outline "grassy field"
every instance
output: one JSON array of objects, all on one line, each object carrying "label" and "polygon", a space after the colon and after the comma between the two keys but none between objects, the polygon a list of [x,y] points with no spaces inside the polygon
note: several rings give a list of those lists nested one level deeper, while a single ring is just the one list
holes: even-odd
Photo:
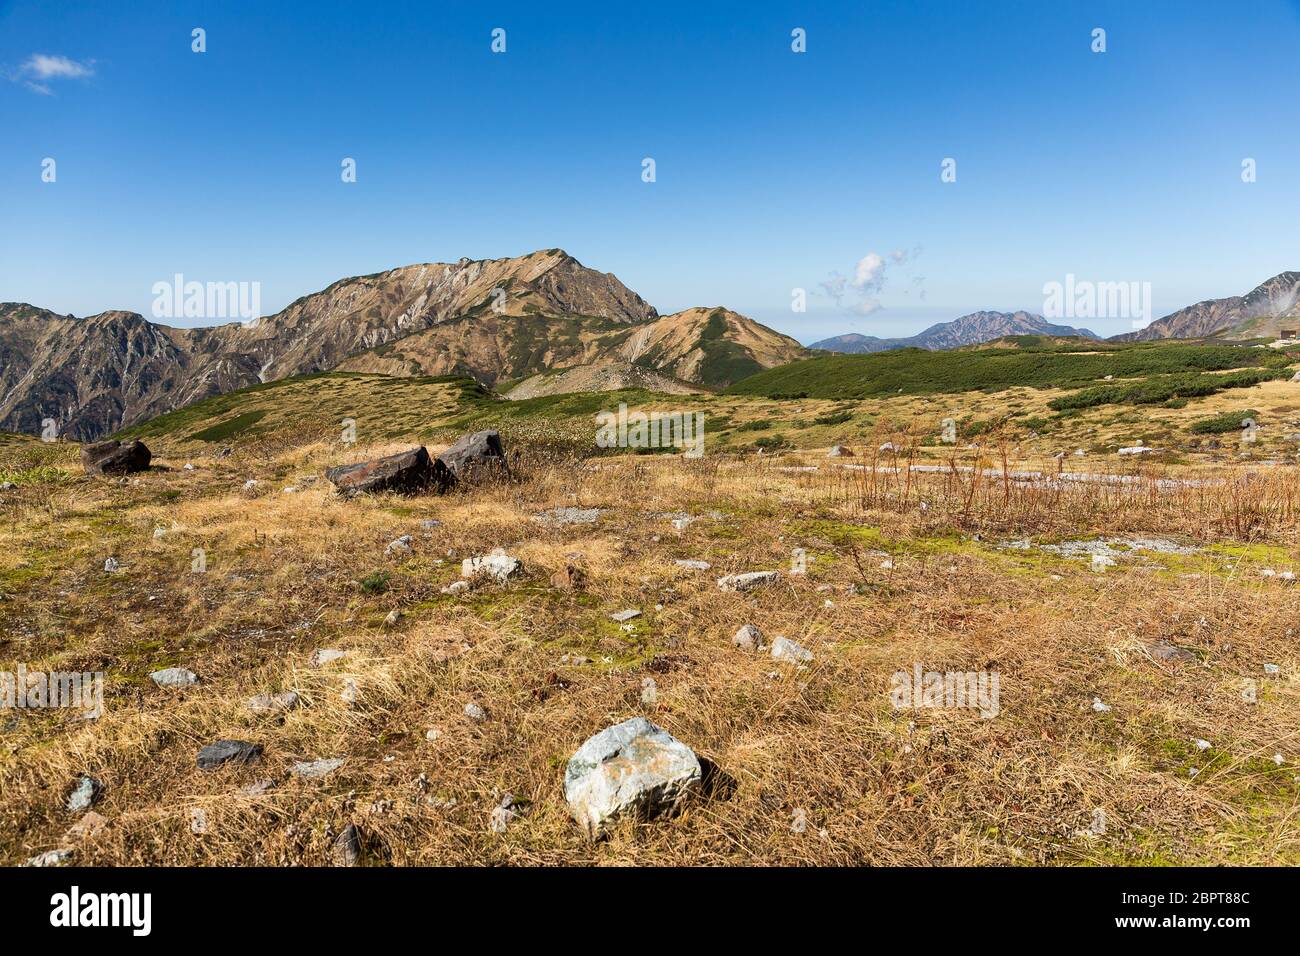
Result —
[{"label": "grassy field", "polygon": [[[73,445],[0,435],[0,615],[0,669],[105,672],[105,714],[91,722],[61,710],[0,712],[0,863],[67,846],[86,864],[323,865],[347,823],[361,829],[364,864],[1300,864],[1300,659],[1297,648],[1300,495],[1295,460],[1300,384],[1276,379],[1162,408],[1089,407],[1060,415],[1048,404],[1067,390],[1016,385],[998,392],[893,394],[883,399],[776,399],[745,395],[659,396],[633,392],[501,402],[466,380],[327,374],[267,385],[204,402],[131,430],[155,450],[154,467],[125,481],[84,477]],[[638,713],[650,717],[716,767],[708,791],[673,819],[619,825],[604,842],[590,843],[570,820],[561,790],[565,761],[589,735]],[[337,498],[321,475],[327,467],[426,441],[433,450],[473,427],[499,425],[517,458],[514,479],[439,496]],[[634,408],[702,409],[708,423],[705,457],[592,452],[593,414],[625,402]],[[988,719],[969,709],[894,707],[890,682],[914,668],[999,675],[999,712]],[[522,577],[448,596],[462,559],[501,546],[524,563]],[[733,647],[730,637],[746,622],[809,647],[815,658],[799,667]],[[262,744],[261,763],[204,773],[194,766],[198,748],[223,736]],[[65,801],[82,773],[102,782],[98,830],[80,833]],[[775,586],[747,593],[721,592],[718,575],[769,568],[783,572]],[[595,524],[551,527],[534,516],[567,506],[602,509]],[[294,690],[301,706],[282,714],[252,712],[249,697]],[[172,666],[193,670],[201,683],[181,690],[155,687],[149,673]],[[1261,424],[1254,443],[1205,425],[1249,413]],[[333,758],[344,764],[319,780],[293,775],[295,762]],[[494,833],[489,814],[511,792],[521,814]],[[1015,472],[1063,469],[1091,480],[1017,480]],[[1164,450],[1136,460],[1114,454],[1139,438]],[[587,573],[576,591],[551,581],[569,563]],[[937,441],[943,417],[960,423],[956,446]],[[354,420],[358,446],[340,444],[342,419]],[[625,628],[609,616],[627,607],[643,612]],[[849,445],[854,458],[826,459],[831,442]],[[790,575],[794,550],[804,549],[808,573]],[[344,650],[341,660],[313,667],[321,649]],[[411,550],[387,554],[387,543],[409,533]],[[710,562],[707,572],[677,566],[682,558]]]}]

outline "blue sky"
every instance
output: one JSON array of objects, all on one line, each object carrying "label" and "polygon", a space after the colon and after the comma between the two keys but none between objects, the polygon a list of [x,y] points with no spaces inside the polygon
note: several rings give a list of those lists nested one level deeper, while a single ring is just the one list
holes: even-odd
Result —
[{"label": "blue sky", "polygon": [[[730,306],[807,342],[837,332],[902,335],[975,309],[1042,311],[1046,281],[1150,281],[1156,316],[1200,299],[1242,293],[1282,270],[1300,269],[1300,126],[1296,122],[1300,9],[1296,2],[904,2],[563,4],[451,3],[0,3],[0,297],[82,315],[117,307],[149,314],[152,284],[180,272],[193,281],[260,281],[264,313],[340,278],[415,262],[508,256],[556,246],[621,279],[665,313],[700,304]],[[1130,329],[1127,319],[1080,322],[1106,334]],[[808,312],[791,311],[791,289],[809,290]],[[356,158],[357,183],[340,182],[342,158]],[[191,52],[192,28],[207,30],[207,53]],[[792,28],[807,30],[807,53],[791,52]],[[490,52],[493,28],[506,29],[507,53]],[[940,182],[940,163],[957,160],[957,182]],[[655,158],[657,182],[641,181],[642,158]],[[1091,52],[1093,28],[1106,29],[1106,53]],[[1256,160],[1257,182],[1241,182],[1241,161]],[[44,158],[56,159],[57,182],[41,182]],[[839,275],[845,290],[838,302],[822,290]],[[864,259],[863,289],[851,285]]]}]

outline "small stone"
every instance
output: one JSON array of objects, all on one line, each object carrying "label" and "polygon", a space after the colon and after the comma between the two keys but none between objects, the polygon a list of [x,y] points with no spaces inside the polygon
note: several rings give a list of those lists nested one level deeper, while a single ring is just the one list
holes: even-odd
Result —
[{"label": "small stone", "polygon": [[850,457],[854,457],[853,452],[844,446],[838,445],[834,445],[828,450],[827,458]]},{"label": "small stone", "polygon": [[193,464],[188,462],[183,465],[183,470],[190,471],[194,470]]},{"label": "small stone", "polygon": [[275,785],[275,780],[268,778],[262,778],[244,787],[241,792],[248,796],[259,796],[273,789]]},{"label": "small stone", "polygon": [[165,537],[167,529],[163,527],[155,527],[152,537],[156,540]]},{"label": "small stone", "polygon": [[190,814],[190,832],[199,836],[208,832],[208,820],[206,812],[203,808],[196,807],[191,809]]},{"label": "small stone", "polygon": [[463,712],[467,718],[476,722],[482,722],[487,720],[487,714],[484,708],[476,702],[470,702],[465,705]]},{"label": "small stone", "polygon": [[654,679],[650,677],[647,677],[642,680],[641,703],[646,708],[654,708],[657,704],[657,685]]},{"label": "small stone", "polygon": [[255,761],[261,756],[262,746],[245,741],[232,739],[221,739],[202,748],[198,753],[197,764],[200,769],[209,770],[227,763],[245,763]]},{"label": "small stone", "polygon": [[58,848],[39,854],[28,859],[22,866],[27,867],[37,867],[41,868],[62,866],[75,855],[75,850],[68,848]]},{"label": "small stone", "polygon": [[256,695],[248,700],[248,706],[254,713],[275,713],[287,711],[296,707],[299,702],[299,695],[291,690],[271,695],[265,694]]},{"label": "small stone", "polygon": [[250,491],[256,488],[258,484],[257,480],[253,479],[247,479],[242,488],[246,491]]},{"label": "small stone", "polygon": [[80,813],[90,808],[98,799],[102,791],[102,786],[97,779],[88,775],[84,775],[79,778],[76,786],[69,795],[66,806],[68,811],[72,813]]},{"label": "small stone", "polygon": [[627,609],[610,615],[611,619],[616,622],[621,623],[628,621],[640,616],[642,611],[634,609]]},{"label": "small stone", "polygon": [[503,796],[501,802],[490,812],[489,827],[494,834],[504,834],[510,822],[518,816],[517,812],[512,808],[513,800],[513,795],[508,793]]},{"label": "small stone", "polygon": [[120,565],[116,558],[110,557],[105,562],[103,567],[104,573],[114,573],[120,570]]},{"label": "small stone", "polygon": [[437,740],[441,737],[441,731],[437,728],[429,728],[426,732],[425,739],[429,742],[433,742]]},{"label": "small stone", "polygon": [[317,668],[325,666],[346,656],[346,652],[338,649],[319,649],[312,653],[310,660],[311,666]]},{"label": "small stone", "polygon": [[481,575],[488,576],[503,584],[522,567],[520,562],[506,553],[503,548],[494,548],[488,555],[464,559],[462,563],[462,577],[469,578]]},{"label": "small stone", "polygon": [[576,524],[589,524],[597,522],[601,513],[601,509],[592,508],[586,509],[571,507],[561,507],[535,515],[534,520],[549,526],[556,526]]},{"label": "small stone", "polygon": [[720,590],[726,592],[743,592],[775,582],[780,579],[780,573],[776,571],[758,571],[726,576],[718,579],[717,583]]},{"label": "small stone", "polygon": [[398,623],[402,616],[402,612],[398,609],[394,609],[385,617],[384,624],[388,627],[393,627]]},{"label": "small stone", "polygon": [[436,519],[424,519],[421,523],[421,529],[428,531],[441,527],[442,522]]},{"label": "small stone", "polygon": [[348,706],[351,707],[355,706],[359,698],[359,690],[355,681],[351,678],[346,678],[340,696],[340,700]]},{"label": "small stone", "polygon": [[757,651],[765,649],[766,645],[760,629],[753,625],[747,624],[741,627],[732,638],[733,645],[749,651]]},{"label": "small stone", "polygon": [[310,761],[296,762],[291,769],[294,776],[305,779],[317,779],[325,776],[341,767],[346,761],[342,758],[329,758]]},{"label": "small stone", "polygon": [[353,824],[349,823],[339,834],[334,841],[332,849],[333,862],[337,866],[352,867],[359,861],[361,853],[361,843],[359,829]]},{"label": "small stone", "polygon": [[565,567],[550,577],[550,586],[563,590],[572,590],[581,588],[585,582],[586,576],[584,572],[574,564],[566,562]]},{"label": "small stone", "polygon": [[1274,663],[1265,663],[1263,666],[1264,674],[1272,676],[1277,676],[1280,672],[1280,666]]},{"label": "small stone", "polygon": [[458,580],[440,589],[440,593],[448,595],[454,595],[463,593],[470,590],[470,582],[463,580]]},{"label": "small stone", "polygon": [[1209,741],[1202,739],[1194,739],[1193,741],[1198,750],[1203,751],[1210,749],[1211,745]]},{"label": "small stone", "polygon": [[802,663],[812,661],[814,656],[812,652],[793,641],[781,636],[777,636],[773,640],[770,650],[770,654],[774,659]]},{"label": "small stone", "polygon": [[1158,660],[1170,662],[1195,662],[1197,658],[1194,652],[1165,641],[1156,641],[1148,649],[1152,657]]},{"label": "small stone", "polygon": [[173,667],[156,671],[150,674],[150,678],[158,687],[180,687],[193,685],[199,683],[199,678],[192,672],[183,668]]},{"label": "small stone", "polygon": [[1099,713],[1108,712],[1112,710],[1111,706],[1101,701],[1099,697],[1094,697],[1094,699],[1091,706],[1094,711]]},{"label": "small stone", "polygon": [[410,551],[413,538],[409,535],[403,535],[388,544],[385,550],[386,554],[400,553]]},{"label": "small stone", "polygon": [[679,559],[674,562],[679,567],[690,570],[709,570],[711,567],[710,563],[702,560],[688,559]]},{"label": "small stone", "polygon": [[81,840],[92,838],[100,834],[107,827],[109,820],[92,809],[83,815],[76,823],[71,826],[67,832],[67,836],[72,839]]}]

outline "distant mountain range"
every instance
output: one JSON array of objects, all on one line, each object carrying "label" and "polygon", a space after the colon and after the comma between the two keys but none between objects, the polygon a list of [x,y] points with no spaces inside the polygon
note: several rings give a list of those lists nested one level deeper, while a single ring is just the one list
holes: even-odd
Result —
[{"label": "distant mountain range", "polygon": [[866,353],[912,347],[934,350],[950,349],[987,342],[1004,336],[1029,334],[1055,336],[1075,336],[1092,339],[1100,338],[1090,330],[1051,324],[1041,316],[1021,311],[1010,313],[991,311],[981,311],[965,315],[949,322],[935,324],[913,336],[897,338],[880,338],[855,334],[837,336],[813,343],[810,348],[846,353]]},{"label": "distant mountain range", "polygon": [[[1107,341],[1123,342],[1178,338],[1217,338],[1235,340],[1278,337],[1282,331],[1300,328],[1300,272],[1284,272],[1261,284],[1245,295],[1204,301],[1159,318],[1141,330],[1112,336]],[[1021,311],[1010,313],[986,311],[972,313],[946,323],[938,323],[911,337],[880,338],[852,333],[829,338],[810,344],[810,348],[845,353],[865,353],[911,347],[939,350],[979,344],[1005,336],[1029,334],[1100,339],[1091,330],[1051,324],[1041,316]]]},{"label": "distant mountain range", "polygon": [[807,354],[797,341],[726,309],[694,309],[664,317],[612,275],[587,268],[562,250],[552,249],[514,258],[414,265],[341,280],[269,317],[206,328],[175,328],[151,322],[134,312],[112,311],[80,319],[21,303],[0,303],[0,431],[41,432],[44,419],[54,419],[62,436],[89,441],[203,398],[294,375],[339,368],[407,375],[467,374],[489,384],[580,365],[629,364],[693,384],[722,387],[740,377]]}]

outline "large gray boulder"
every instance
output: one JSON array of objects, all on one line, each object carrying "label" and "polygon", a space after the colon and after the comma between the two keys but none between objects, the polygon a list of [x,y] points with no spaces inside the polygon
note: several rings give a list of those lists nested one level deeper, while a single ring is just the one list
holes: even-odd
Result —
[{"label": "large gray boulder", "polygon": [[565,797],[572,815],[590,837],[599,837],[609,822],[627,816],[645,820],[675,812],[702,787],[702,770],[698,758],[691,749],[644,717],[634,717],[590,737],[569,760],[565,774]]},{"label": "large gray boulder", "polygon": [[86,473],[92,475],[119,475],[143,471],[149,468],[152,455],[144,443],[137,440],[130,441],[124,444],[116,440],[111,440],[82,446],[80,453],[81,463]]},{"label": "large gray boulder", "polygon": [[343,493],[349,495],[368,493],[393,492],[403,494],[411,494],[433,489],[442,494],[456,481],[442,461],[431,460],[426,448],[420,446],[404,452],[376,459],[328,469],[324,476]]},{"label": "large gray boulder", "polygon": [[437,457],[438,461],[444,465],[457,480],[472,480],[476,478],[508,475],[508,468],[499,433],[495,430],[485,430],[463,436]]}]

